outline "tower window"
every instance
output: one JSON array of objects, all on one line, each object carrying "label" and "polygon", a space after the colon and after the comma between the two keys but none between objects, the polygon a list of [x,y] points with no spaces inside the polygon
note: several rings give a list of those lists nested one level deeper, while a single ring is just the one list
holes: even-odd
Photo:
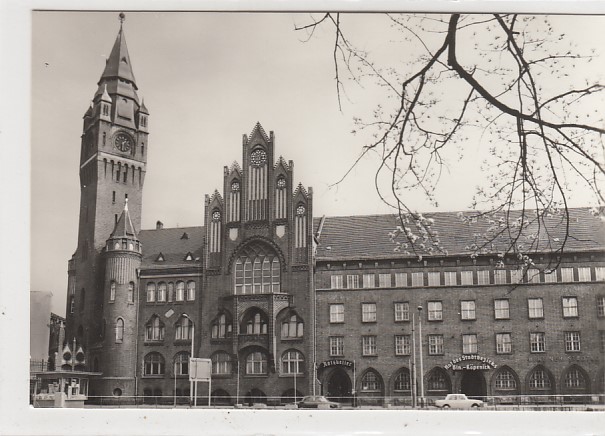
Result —
[{"label": "tower window", "polygon": [[115,203],[116,199],[116,193],[114,190],[112,193],[112,203]]},{"label": "tower window", "polygon": [[[102,139],[102,145],[105,146],[106,144],[106,132],[103,132]],[[106,106],[104,106],[104,115],[106,115]]]},{"label": "tower window", "polygon": [[115,342],[117,343],[121,343],[123,342],[124,334],[124,321],[122,318],[118,318],[116,322],[115,331]]},{"label": "tower window", "polygon": [[141,154],[143,157],[145,152],[145,148],[144,144],[141,144]]},{"label": "tower window", "polygon": [[128,194],[126,192],[125,196],[125,200],[129,199],[128,198]]}]

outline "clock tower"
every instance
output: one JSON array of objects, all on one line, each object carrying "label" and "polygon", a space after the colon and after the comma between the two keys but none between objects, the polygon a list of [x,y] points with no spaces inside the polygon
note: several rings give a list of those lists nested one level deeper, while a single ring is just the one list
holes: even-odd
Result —
[{"label": "clock tower", "polygon": [[106,266],[103,254],[108,239],[112,235],[127,201],[129,218],[134,229],[140,230],[141,222],[142,193],[146,169],[149,113],[137,94],[138,89],[133,72],[123,29],[124,14],[120,14],[120,28],[91,103],[84,115],[79,172],[81,193],[79,219],[78,246],[69,263],[66,341],[70,343],[75,339],[77,346],[83,348],[87,368],[96,371],[104,369],[99,368],[105,337],[110,334],[114,320],[104,319],[105,307],[109,303],[104,301]]}]

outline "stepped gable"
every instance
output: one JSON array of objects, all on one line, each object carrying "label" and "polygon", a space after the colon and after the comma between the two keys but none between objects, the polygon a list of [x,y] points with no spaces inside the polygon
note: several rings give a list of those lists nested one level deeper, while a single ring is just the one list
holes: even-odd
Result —
[{"label": "stepped gable", "polygon": [[[317,249],[317,260],[324,261],[332,260],[388,258],[413,258],[418,257],[409,249],[410,254],[394,251],[395,245],[390,239],[389,235],[398,225],[398,217],[394,215],[370,215],[368,216],[352,216],[326,217]],[[449,255],[470,256],[471,250],[466,248],[475,242],[474,234],[483,233],[491,225],[487,219],[481,219],[474,223],[463,222],[459,216],[460,212],[437,212],[422,214],[427,218],[434,218],[434,223],[430,229],[438,232],[440,242]],[[588,208],[569,209],[570,217],[569,234],[564,251],[583,252],[605,249],[605,222],[599,217],[592,214]],[[560,247],[565,234],[565,223],[561,214],[547,218],[547,229],[541,228],[540,250],[551,251]],[[538,232],[538,226],[534,224],[529,226],[523,233],[527,235]],[[493,254],[504,247],[505,243],[501,242],[494,247]],[[524,236],[519,241],[527,246],[532,241]],[[314,230],[318,229],[320,218],[314,218]],[[471,216],[477,212],[461,212],[466,216]],[[431,255],[421,249],[418,254]],[[436,251],[432,256],[444,256]],[[546,229],[550,235],[550,241],[546,237]],[[510,212],[518,216],[520,211]],[[400,236],[402,242],[406,239]],[[548,243],[553,244],[549,248]]]},{"label": "stepped gable", "polygon": [[[200,266],[202,260],[204,236],[204,226],[190,227],[168,228],[148,230],[142,230],[139,234],[139,239],[143,245],[144,249],[142,264],[142,269],[154,269],[166,267],[191,266],[193,265]],[[186,261],[184,260],[189,252],[193,255],[194,261]],[[160,252],[163,254],[164,262],[155,262]],[[183,237],[184,233],[188,236]]]}]

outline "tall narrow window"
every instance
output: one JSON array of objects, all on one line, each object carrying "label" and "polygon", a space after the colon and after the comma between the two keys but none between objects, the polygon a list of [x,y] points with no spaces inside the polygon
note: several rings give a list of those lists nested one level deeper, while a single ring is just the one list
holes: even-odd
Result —
[{"label": "tall narrow window", "polygon": [[410,355],[411,351],[410,340],[410,335],[395,335],[395,355],[401,356],[402,355]]},{"label": "tall narrow window", "polygon": [[398,303],[394,303],[394,320],[397,321],[409,321],[409,302],[396,302]]},{"label": "tall narrow window", "polygon": [[508,319],[510,318],[509,307],[509,300],[507,299],[497,299],[495,300],[494,301],[494,315],[496,319]]},{"label": "tall narrow window", "polygon": [[190,301],[194,301],[195,299],[195,293],[196,285],[195,281],[190,281],[188,282],[187,283],[187,300]]},{"label": "tall narrow window", "polygon": [[118,318],[116,322],[115,329],[115,342],[118,343],[122,343],[124,338],[124,321],[122,318]]},{"label": "tall narrow window", "polygon": [[127,294],[127,301],[130,303],[134,302],[134,289],[135,285],[134,282],[129,282]]},{"label": "tall narrow window", "polygon": [[362,322],[376,322],[377,319],[376,314],[376,303],[363,303],[362,306]]},{"label": "tall narrow window", "polygon": [[478,352],[477,341],[477,335],[475,334],[463,334],[462,337],[463,350],[463,354],[475,354]]},{"label": "tall narrow window", "polygon": [[111,301],[115,301],[116,295],[116,282],[112,280],[110,284],[110,291],[109,300]]},{"label": "tall narrow window", "polygon": [[155,283],[148,283],[147,285],[146,294],[146,298],[147,302],[155,302],[156,298],[156,287]]},{"label": "tall narrow window", "polygon": [[166,300],[167,286],[165,282],[161,282],[158,284],[157,293],[157,301],[160,302],[165,302]]},{"label": "tall narrow window", "polygon": [[356,273],[355,275],[347,275],[347,288],[350,289],[355,289],[359,288],[359,277]]},{"label": "tall narrow window", "polygon": [[371,335],[373,336],[362,336],[362,355],[365,356],[372,356],[377,354],[376,336]]},{"label": "tall narrow window", "polygon": [[185,316],[181,316],[177,322],[175,326],[175,340],[191,340],[193,331],[193,324],[189,318]]},{"label": "tall narrow window", "polygon": [[528,304],[529,318],[543,318],[544,314],[543,307],[543,302],[542,298],[529,298],[528,300]]},{"label": "tall narrow window", "polygon": [[344,354],[344,337],[340,336],[331,336],[333,337],[329,337],[329,344],[330,356],[343,356]]},{"label": "tall narrow window", "polygon": [[330,304],[330,323],[340,323],[344,322],[344,304]]},{"label": "tall narrow window", "polygon": [[158,315],[154,315],[146,325],[146,331],[145,340],[150,341],[160,341],[164,340],[164,326],[160,319]]},{"label": "tall narrow window", "polygon": [[175,301],[184,301],[185,293],[185,283],[182,281],[178,281],[176,284],[176,288]]},{"label": "tall narrow window", "polygon": [[429,355],[444,355],[444,348],[443,335],[428,335],[428,345],[429,343],[428,352]]},{"label": "tall narrow window", "polygon": [[461,301],[461,319],[464,320],[474,320],[476,319],[475,308],[475,301],[473,300],[469,300],[467,301]]},{"label": "tall narrow window", "polygon": [[235,263],[234,274],[234,292],[236,295],[245,294],[256,294],[281,293],[281,264],[276,254],[275,254],[262,244],[253,243],[243,249]]},{"label": "tall narrow window", "polygon": [[512,341],[510,333],[497,333],[496,336],[496,350],[497,354],[510,354],[512,351]]},{"label": "tall narrow window", "polygon": [[285,352],[282,356],[281,363],[282,361],[282,374],[302,374],[304,366],[304,359],[302,353],[296,350],[291,350]]},{"label": "tall narrow window", "polygon": [[578,317],[578,306],[577,297],[563,297],[562,299],[563,317]]},{"label": "tall narrow window", "polygon": [[186,351],[183,351],[176,354],[174,360],[174,367],[175,375],[180,376],[189,374],[189,363],[190,353]]},{"label": "tall narrow window", "polygon": [[443,318],[442,306],[442,302],[440,301],[429,301],[428,304],[428,320],[431,321],[441,321]]},{"label": "tall narrow window", "polygon": [[605,317],[605,296],[598,296],[597,299],[597,316],[600,317]]},{"label": "tall narrow window", "polygon": [[535,353],[540,353],[545,352],[545,334],[542,332],[531,332],[530,335],[530,352]]}]

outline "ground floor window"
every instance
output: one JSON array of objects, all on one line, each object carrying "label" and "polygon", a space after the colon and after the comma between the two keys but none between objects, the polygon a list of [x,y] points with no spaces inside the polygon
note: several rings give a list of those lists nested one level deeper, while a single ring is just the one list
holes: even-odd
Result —
[{"label": "ground floor window", "polygon": [[381,385],[378,375],[373,371],[369,371],[362,377],[361,384],[361,391],[380,391]]},{"label": "ground floor window", "polygon": [[495,381],[495,385],[496,389],[516,389],[516,381],[511,371],[507,370],[503,370],[497,374]]},{"label": "ground floor window", "polygon": [[394,384],[394,390],[397,391],[410,391],[411,387],[410,379],[410,375],[408,370],[407,370],[400,372],[395,379]]}]

